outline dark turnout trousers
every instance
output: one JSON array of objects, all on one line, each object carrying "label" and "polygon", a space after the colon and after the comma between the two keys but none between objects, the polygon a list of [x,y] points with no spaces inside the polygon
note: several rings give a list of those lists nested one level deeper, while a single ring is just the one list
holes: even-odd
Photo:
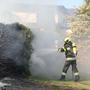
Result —
[{"label": "dark turnout trousers", "polygon": [[67,71],[71,64],[72,68],[72,72],[73,72],[75,77],[75,81],[78,81],[79,79],[79,73],[77,67],[76,60],[69,60],[71,61],[66,61],[64,65],[61,77],[61,80],[65,80],[65,78]]}]

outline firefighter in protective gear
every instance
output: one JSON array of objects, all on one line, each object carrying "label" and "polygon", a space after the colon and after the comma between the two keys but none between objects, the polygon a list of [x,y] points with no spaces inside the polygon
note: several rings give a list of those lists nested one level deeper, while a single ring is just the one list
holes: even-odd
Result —
[{"label": "firefighter in protective gear", "polygon": [[75,77],[75,81],[79,81],[80,77],[79,78],[79,73],[77,67],[76,60],[77,52],[77,48],[76,44],[72,42],[70,38],[65,38],[64,43],[64,47],[63,48],[59,48],[61,52],[65,52],[66,59],[65,64],[63,68],[62,74],[60,80],[65,80],[65,77],[68,69],[71,64],[72,67],[72,72],[73,72]]}]

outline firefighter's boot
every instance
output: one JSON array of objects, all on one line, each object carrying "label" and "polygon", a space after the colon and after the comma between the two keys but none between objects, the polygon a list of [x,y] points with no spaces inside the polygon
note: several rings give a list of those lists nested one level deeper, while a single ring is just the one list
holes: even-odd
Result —
[{"label": "firefighter's boot", "polygon": [[80,80],[80,76],[78,75],[75,76],[75,81],[78,82]]},{"label": "firefighter's boot", "polygon": [[64,81],[65,79],[65,75],[61,75],[61,76],[60,80]]}]

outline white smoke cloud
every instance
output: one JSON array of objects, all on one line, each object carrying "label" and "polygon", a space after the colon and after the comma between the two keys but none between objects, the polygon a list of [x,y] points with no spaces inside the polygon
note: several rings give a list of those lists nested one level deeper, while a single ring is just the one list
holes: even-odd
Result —
[{"label": "white smoke cloud", "polygon": [[0,3],[5,5],[5,3],[6,5],[8,1],[8,4],[13,5],[11,4],[16,4],[14,5],[19,4],[37,4],[41,5],[39,4],[48,5],[57,5],[55,4],[59,1],[57,0],[4,0],[0,1]]},{"label": "white smoke cloud", "polygon": [[32,75],[36,76],[42,78],[40,77],[51,79],[59,79],[61,74],[62,69],[64,61],[64,57],[63,54],[59,53],[58,51],[58,47],[62,46],[63,44],[62,42],[64,37],[62,34],[60,38],[60,35],[53,30],[50,31],[48,27],[48,30],[43,30],[39,31],[35,30],[35,38],[32,44],[34,49],[34,52],[31,58],[32,64],[31,62],[31,67]]}]

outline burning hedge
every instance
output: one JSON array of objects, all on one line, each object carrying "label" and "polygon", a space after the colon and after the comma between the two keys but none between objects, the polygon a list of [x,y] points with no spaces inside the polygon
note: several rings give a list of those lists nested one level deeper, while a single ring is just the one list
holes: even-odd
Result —
[{"label": "burning hedge", "polygon": [[1,23],[0,26],[0,77],[5,76],[26,76],[30,75],[30,71],[29,69],[30,67],[29,62],[33,49],[31,44],[33,37],[31,30],[27,27],[23,25],[18,23],[10,24],[6,24],[6,25]]}]

